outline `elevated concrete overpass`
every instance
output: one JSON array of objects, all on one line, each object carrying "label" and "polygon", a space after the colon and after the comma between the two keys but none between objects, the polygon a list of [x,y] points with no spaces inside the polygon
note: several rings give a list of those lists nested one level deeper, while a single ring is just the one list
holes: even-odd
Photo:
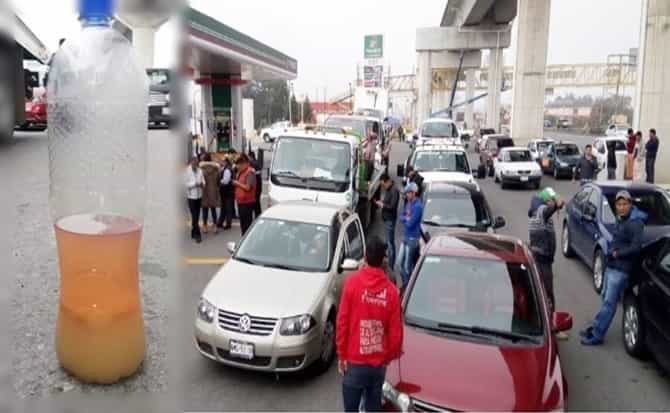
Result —
[{"label": "elevated concrete overpass", "polygon": [[[491,55],[488,70],[488,126],[499,127],[499,93],[503,75],[502,60],[502,49],[509,46],[509,30],[512,20],[517,19],[516,52],[513,77],[512,135],[521,142],[543,134],[544,97],[547,80],[547,54],[550,20],[551,0],[448,0],[438,28],[417,29],[417,121],[421,122],[431,111],[432,92],[431,81],[432,69],[436,67],[431,60],[432,53],[450,57],[437,66],[446,69],[458,68],[467,70],[475,69],[476,53],[481,53],[481,49],[490,49]],[[664,114],[664,105],[670,98],[670,81],[667,68],[670,64],[670,47],[670,2],[666,0],[642,0],[642,15],[640,39],[640,52],[637,69],[634,128],[644,130],[645,136],[649,128],[656,128],[660,136],[670,136],[670,118]],[[466,97],[471,97],[474,89],[474,77],[471,70],[467,75]],[[658,179],[670,183],[670,169],[658,168]],[[670,151],[660,151],[659,166],[670,159]],[[466,122],[472,124],[471,109],[466,112]],[[457,65],[453,55],[457,51],[460,57]]]}]

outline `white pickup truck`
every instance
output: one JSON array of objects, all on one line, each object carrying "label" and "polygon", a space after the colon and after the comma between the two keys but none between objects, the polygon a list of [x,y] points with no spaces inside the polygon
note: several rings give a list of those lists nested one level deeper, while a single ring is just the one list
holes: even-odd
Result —
[{"label": "white pickup truck", "polygon": [[24,124],[26,115],[25,111],[26,99],[32,97],[32,89],[39,86],[39,80],[37,76],[28,76],[24,68],[23,60],[34,60],[44,64],[48,62],[51,55],[44,45],[14,12],[0,7],[0,139],[7,139],[13,136],[14,127]]}]

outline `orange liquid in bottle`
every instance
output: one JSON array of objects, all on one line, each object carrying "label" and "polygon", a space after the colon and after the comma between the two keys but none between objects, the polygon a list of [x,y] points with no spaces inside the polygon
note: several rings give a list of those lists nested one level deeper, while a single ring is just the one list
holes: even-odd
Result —
[{"label": "orange liquid in bottle", "polygon": [[112,383],[131,375],[137,370],[144,358],[145,350],[145,340],[140,297],[138,273],[138,259],[141,235],[141,225],[132,220],[118,216],[89,214],[66,217],[56,222],[55,229],[58,248],[60,272],[60,302],[56,335],[56,349],[58,358],[63,368],[82,381],[96,383]]}]

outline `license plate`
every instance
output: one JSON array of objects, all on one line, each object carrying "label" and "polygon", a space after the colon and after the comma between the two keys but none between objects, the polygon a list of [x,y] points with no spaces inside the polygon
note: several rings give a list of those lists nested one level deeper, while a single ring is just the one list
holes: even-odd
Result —
[{"label": "license plate", "polygon": [[521,176],[520,178],[521,182],[526,182],[530,179],[526,176]]},{"label": "license plate", "polygon": [[165,115],[170,115],[170,109],[169,107],[165,107],[163,108],[162,109],[162,114]]},{"label": "license plate", "polygon": [[229,345],[229,351],[231,356],[240,358],[250,360],[254,358],[254,345],[250,343],[239,342],[234,340],[230,340]]}]

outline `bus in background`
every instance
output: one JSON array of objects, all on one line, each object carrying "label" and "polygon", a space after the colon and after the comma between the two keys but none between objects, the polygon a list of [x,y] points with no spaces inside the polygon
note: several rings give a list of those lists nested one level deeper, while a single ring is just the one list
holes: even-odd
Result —
[{"label": "bus in background", "polygon": [[169,69],[157,68],[146,69],[149,80],[149,85],[150,93],[148,107],[148,123],[149,127],[157,127],[161,126],[168,127],[172,124],[173,116],[172,109],[170,103],[171,98],[170,94],[171,88],[171,83],[173,79],[173,74]]},{"label": "bus in background", "polygon": [[[15,127],[25,126],[30,117],[26,116],[26,104],[34,101],[34,89],[40,87],[40,75],[30,70],[24,70],[24,61],[34,61],[35,63],[46,64],[51,56],[45,46],[13,11],[2,9],[0,13],[0,139],[6,139],[11,138]],[[46,116],[45,106],[43,104],[44,116]]]}]

